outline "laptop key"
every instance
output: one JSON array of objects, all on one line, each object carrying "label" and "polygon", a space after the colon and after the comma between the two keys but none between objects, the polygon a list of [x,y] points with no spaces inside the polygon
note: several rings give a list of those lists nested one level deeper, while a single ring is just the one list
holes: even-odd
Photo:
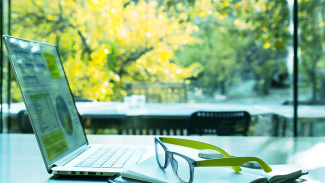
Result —
[{"label": "laptop key", "polygon": [[105,164],[100,168],[111,168],[113,164]]},{"label": "laptop key", "polygon": [[85,164],[81,165],[81,167],[86,167],[84,168],[88,167],[87,168],[92,166],[90,165],[92,164]]},{"label": "laptop key", "polygon": [[95,164],[90,167],[92,168],[99,168],[103,165],[95,165]]},{"label": "laptop key", "polygon": [[111,167],[114,168],[122,168],[124,164],[125,163],[116,163]]}]

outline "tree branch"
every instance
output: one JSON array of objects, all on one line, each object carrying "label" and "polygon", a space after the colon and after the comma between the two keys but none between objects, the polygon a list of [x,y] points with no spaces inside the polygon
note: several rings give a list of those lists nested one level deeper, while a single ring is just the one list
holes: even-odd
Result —
[{"label": "tree branch", "polygon": [[88,44],[87,43],[86,39],[83,35],[80,30],[77,30],[78,34],[80,37],[82,41],[82,43],[84,47],[82,54],[87,54],[87,55],[89,59],[90,61],[91,59],[90,54],[91,56],[92,51]]},{"label": "tree branch", "polygon": [[[142,56],[148,52],[154,49],[152,48],[154,47],[150,47],[148,48],[147,48],[139,52],[135,52],[131,53],[129,57],[125,60],[120,68],[119,72],[117,72],[120,77],[126,73],[125,68],[125,66],[130,64],[130,63],[135,61],[139,59]],[[119,56],[122,57],[126,55],[124,55]],[[118,57],[117,60],[119,60]]]}]

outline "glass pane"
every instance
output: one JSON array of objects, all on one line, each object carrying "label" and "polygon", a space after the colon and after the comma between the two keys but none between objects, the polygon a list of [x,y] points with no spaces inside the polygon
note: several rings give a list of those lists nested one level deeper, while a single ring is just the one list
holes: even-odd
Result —
[{"label": "glass pane", "polygon": [[[25,38],[56,44],[59,50],[72,91],[77,101],[98,101],[98,107],[104,106],[102,118],[80,103],[80,110],[89,117],[86,123],[86,133],[149,134],[177,134],[186,135],[186,122],[191,113],[197,110],[245,110],[250,112],[253,117],[248,135],[274,135],[278,134],[291,135],[290,122],[279,123],[273,119],[278,116],[286,121],[292,117],[284,115],[292,112],[292,105],[282,105],[292,103],[291,86],[292,62],[291,51],[292,45],[290,31],[290,6],[287,1],[250,0],[246,1],[215,0],[209,1],[189,0],[173,1],[154,0],[118,1],[107,0],[99,1],[87,1],[83,0],[71,1],[64,0],[53,3],[49,0],[12,0],[12,35]],[[104,123],[109,120],[116,124],[126,121],[117,117],[120,113],[129,117],[130,125],[112,125]],[[13,84],[12,96],[14,102],[22,102],[17,86]],[[129,114],[152,115],[144,121]],[[103,125],[93,129],[95,124]],[[165,103],[174,103],[172,107]],[[150,124],[144,127],[143,123]]]},{"label": "glass pane", "polygon": [[300,48],[300,52],[301,56],[299,64],[299,101],[301,105],[299,108],[299,131],[300,135],[309,136],[325,136],[325,118],[324,114],[325,106],[325,71],[324,48],[324,18],[325,5],[324,0],[316,1],[301,0],[299,7],[299,14]]}]

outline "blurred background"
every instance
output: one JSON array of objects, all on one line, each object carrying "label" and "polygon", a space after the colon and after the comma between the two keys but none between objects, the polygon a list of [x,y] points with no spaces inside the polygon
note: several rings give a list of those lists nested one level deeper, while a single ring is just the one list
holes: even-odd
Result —
[{"label": "blurred background", "polygon": [[[298,85],[298,131],[300,136],[323,136],[325,132],[325,84],[324,33],[325,1],[298,0],[299,9],[297,13],[299,20],[298,32],[299,46],[298,81],[294,84],[293,75],[293,0],[118,0],[2,0],[1,5],[1,30],[3,34],[50,43],[57,45],[79,112],[83,116],[86,133],[107,134],[178,134],[187,135],[186,126],[191,113],[200,110],[244,110],[250,112],[252,116],[248,135],[285,136],[293,136],[293,85]],[[10,67],[6,51],[1,43],[1,131],[7,133],[22,133],[17,117],[19,111],[24,110],[23,101],[15,79]],[[99,112],[93,109],[98,106]]]}]

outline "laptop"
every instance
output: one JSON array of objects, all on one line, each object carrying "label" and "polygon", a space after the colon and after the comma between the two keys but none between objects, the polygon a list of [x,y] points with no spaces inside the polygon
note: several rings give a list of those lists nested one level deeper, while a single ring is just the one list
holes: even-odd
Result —
[{"label": "laptop", "polygon": [[108,176],[114,175],[135,164],[149,157],[148,151],[147,147],[128,146],[118,145],[120,146],[100,145],[90,145],[85,134],[76,105],[67,80],[57,49],[55,45],[4,35],[3,37],[14,72],[33,128],[47,171],[52,174],[75,175]]}]

